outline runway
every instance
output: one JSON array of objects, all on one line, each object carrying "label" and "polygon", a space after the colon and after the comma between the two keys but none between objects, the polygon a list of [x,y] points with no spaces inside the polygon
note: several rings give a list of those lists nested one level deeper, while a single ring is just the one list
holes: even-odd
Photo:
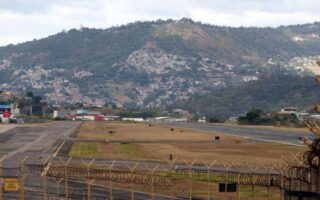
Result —
[{"label": "runway", "polygon": [[185,128],[209,132],[213,134],[224,134],[251,139],[258,141],[269,142],[284,144],[299,146],[305,146],[299,139],[299,137],[306,137],[311,139],[315,137],[312,133],[308,134],[301,130],[294,131],[292,130],[288,131],[280,129],[279,130],[260,127],[255,128],[246,126],[234,125],[230,125],[221,123],[213,124],[191,123],[177,123],[167,123],[163,125],[165,125],[180,128]]}]

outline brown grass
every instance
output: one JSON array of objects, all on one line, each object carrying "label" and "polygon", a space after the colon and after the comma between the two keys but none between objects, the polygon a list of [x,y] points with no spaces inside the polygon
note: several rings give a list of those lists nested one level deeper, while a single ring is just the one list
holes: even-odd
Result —
[{"label": "brown grass", "polygon": [[[184,129],[175,129],[171,132],[171,127],[161,126],[162,125],[149,126],[148,124],[140,123],[114,122],[85,122],[81,128],[79,138],[84,139],[104,139],[109,142],[95,142],[96,148],[100,151],[95,153],[83,151],[83,148],[86,148],[85,142],[80,142],[84,145],[75,144],[69,154],[75,157],[93,157],[107,159],[140,160],[155,160],[162,161],[168,159],[170,153],[174,158],[183,159],[187,161],[191,161],[196,158],[196,159],[210,162],[219,159],[226,161],[235,161],[239,163],[247,162],[254,163],[262,162],[269,164],[282,161],[281,155],[288,155],[292,153],[302,153],[306,150],[305,148],[279,144],[257,142],[236,137],[228,136],[221,134],[217,134]],[[221,141],[214,141],[213,137],[219,135]],[[109,131],[114,131],[115,133],[110,134]]]}]

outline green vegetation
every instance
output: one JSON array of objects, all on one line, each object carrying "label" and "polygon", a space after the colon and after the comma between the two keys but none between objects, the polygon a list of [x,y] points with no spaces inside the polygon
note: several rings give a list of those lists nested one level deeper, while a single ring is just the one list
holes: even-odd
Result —
[{"label": "green vegetation", "polygon": [[72,147],[69,153],[69,156],[74,157],[99,157],[101,154],[102,153],[99,147],[99,143],[91,142],[76,142]]},{"label": "green vegetation", "polygon": [[71,151],[70,149],[69,154],[69,156],[74,157],[98,158],[102,158],[106,152],[104,152],[103,148],[106,148],[112,151],[108,153],[114,152],[111,154],[118,155],[128,157],[128,156],[134,158],[139,157],[143,154],[135,144],[121,144],[123,143],[115,144],[106,144],[109,146],[104,146],[106,145],[98,142],[77,142],[72,145]]},{"label": "green vegetation", "polygon": [[282,114],[276,113],[270,114],[266,114],[260,109],[253,109],[250,111],[244,116],[239,117],[239,121],[238,123],[242,125],[274,125],[281,126],[279,125],[290,126],[303,126],[303,123],[298,120],[295,114]]},{"label": "green vegetation", "polygon": [[142,153],[137,147],[136,145],[132,144],[119,144],[118,146],[119,152],[120,154],[125,155],[131,156],[134,157],[140,156]]},{"label": "green vegetation", "polygon": [[[18,68],[29,68],[38,64],[46,68],[52,67],[69,69],[78,68],[85,69],[96,73],[94,81],[105,79],[105,74],[112,78],[117,69],[113,64],[124,62],[133,51],[137,50],[150,43],[170,53],[186,56],[192,55],[199,58],[205,56],[224,64],[227,59],[229,64],[233,64],[239,66],[246,64],[256,67],[269,58],[290,58],[294,56],[315,55],[320,53],[320,40],[316,40],[309,42],[297,43],[290,38],[294,35],[301,34],[317,33],[320,28],[320,23],[292,26],[276,28],[236,28],[212,26],[194,22],[189,19],[183,19],[178,23],[172,20],[163,21],[161,20],[150,22],[138,22],[123,26],[106,29],[91,29],[87,28],[73,29],[67,32],[64,31],[46,38],[17,45],[11,45],[0,48],[0,60],[7,58],[14,53],[20,55],[12,60],[12,65]],[[129,76],[123,72],[117,75],[120,79],[132,79],[134,74],[138,77],[146,76],[143,74],[138,75],[135,73]],[[2,71],[0,75],[0,82],[10,79],[6,71]],[[83,80],[77,84],[83,84]]]},{"label": "green vegetation", "polygon": [[281,108],[291,106],[296,106],[302,109],[309,110],[314,103],[318,101],[318,95],[320,92],[320,87],[314,79],[313,77],[301,77],[289,75],[266,75],[268,76],[263,76],[257,81],[248,82],[235,87],[227,88],[219,90],[213,90],[206,94],[195,94],[190,100],[176,103],[176,106],[189,110],[194,113],[203,113],[203,115],[212,116],[223,118],[230,116],[240,115],[254,108],[262,108],[266,112],[278,112]]}]

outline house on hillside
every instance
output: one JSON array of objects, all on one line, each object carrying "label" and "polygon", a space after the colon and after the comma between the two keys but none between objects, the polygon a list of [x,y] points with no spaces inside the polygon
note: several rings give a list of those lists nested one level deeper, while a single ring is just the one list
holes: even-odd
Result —
[{"label": "house on hillside", "polygon": [[281,109],[279,113],[280,114],[296,114],[298,111],[297,107],[287,107],[282,109]]}]

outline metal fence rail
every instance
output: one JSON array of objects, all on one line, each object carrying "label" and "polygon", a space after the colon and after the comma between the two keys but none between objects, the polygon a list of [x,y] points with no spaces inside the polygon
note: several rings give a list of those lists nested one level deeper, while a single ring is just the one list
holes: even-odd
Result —
[{"label": "metal fence rail", "polygon": [[[194,198],[207,199],[283,199],[283,190],[315,191],[317,181],[313,178],[318,176],[315,171],[302,164],[297,155],[292,155],[292,158],[283,163],[267,166],[263,164],[251,165],[244,163],[226,162],[218,160],[210,164],[202,161],[185,162],[176,160],[159,163],[124,161],[103,161],[70,159],[57,159],[36,164],[28,163],[26,158],[20,160],[20,166],[13,168],[0,167],[0,200],[4,199],[58,199],[62,198],[69,199],[158,199],[190,199]],[[20,184],[17,192],[6,191],[5,184],[7,178],[16,178]],[[229,190],[229,185],[235,186],[234,191]]]}]

